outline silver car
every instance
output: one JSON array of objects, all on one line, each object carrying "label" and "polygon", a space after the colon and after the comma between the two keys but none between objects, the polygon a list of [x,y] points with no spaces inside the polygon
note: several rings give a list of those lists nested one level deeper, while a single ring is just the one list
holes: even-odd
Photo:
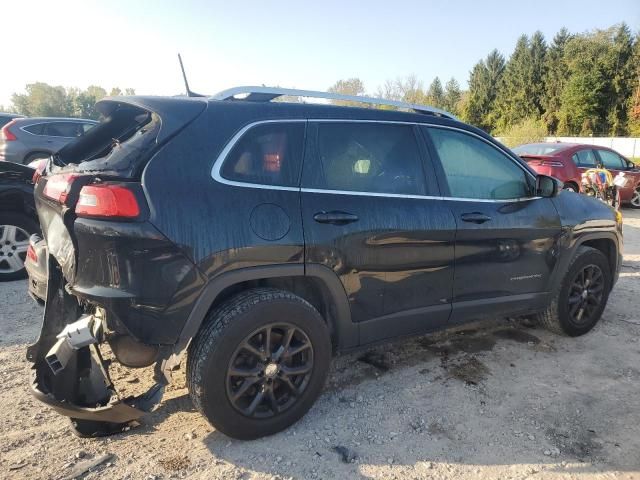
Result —
[{"label": "silver car", "polygon": [[45,158],[56,152],[72,140],[83,135],[100,122],[94,120],[69,118],[35,118],[17,118],[6,124],[0,131],[0,161],[4,160],[16,163],[27,164],[40,158]]}]

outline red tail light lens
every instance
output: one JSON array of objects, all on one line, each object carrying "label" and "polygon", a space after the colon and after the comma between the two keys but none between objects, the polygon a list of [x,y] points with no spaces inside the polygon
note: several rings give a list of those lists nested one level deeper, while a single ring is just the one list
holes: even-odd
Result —
[{"label": "red tail light lens", "polygon": [[48,178],[43,192],[45,196],[61,203],[65,203],[73,182],[77,176],[73,174],[61,174],[57,175],[54,175]]},{"label": "red tail light lens", "polygon": [[103,217],[122,217],[131,218],[140,216],[140,209],[136,197],[132,191],[122,186],[114,185],[105,184],[101,185],[86,185],[81,189],[79,199],[76,206],[76,214],[80,216]]},{"label": "red tail light lens", "polygon": [[33,246],[33,245],[30,244],[28,247],[26,256],[33,262],[37,265],[38,261],[37,255]]},{"label": "red tail light lens", "polygon": [[17,138],[13,132],[8,128],[15,124],[15,120],[12,120],[3,127],[0,131],[3,140],[6,141],[13,141],[17,140]]}]

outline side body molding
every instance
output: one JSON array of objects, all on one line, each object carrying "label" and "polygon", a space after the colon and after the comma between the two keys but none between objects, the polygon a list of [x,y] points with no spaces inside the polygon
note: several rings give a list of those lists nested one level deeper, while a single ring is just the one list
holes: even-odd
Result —
[{"label": "side body molding", "polygon": [[335,340],[337,350],[344,350],[356,347],[359,342],[358,325],[352,322],[350,309],[346,293],[338,277],[327,267],[317,264],[290,264],[286,265],[272,265],[244,268],[224,273],[213,279],[205,286],[189,316],[174,348],[174,353],[182,352],[197,333],[216,298],[227,288],[245,281],[274,278],[297,277],[305,276],[315,278],[321,282],[330,296],[332,304],[329,309],[332,314],[327,320]]}]

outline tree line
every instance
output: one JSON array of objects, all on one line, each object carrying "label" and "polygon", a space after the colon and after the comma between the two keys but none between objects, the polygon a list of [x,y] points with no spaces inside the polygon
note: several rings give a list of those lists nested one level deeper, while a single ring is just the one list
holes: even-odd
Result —
[{"label": "tree line", "polygon": [[[75,117],[93,119],[99,119],[100,114],[95,108],[95,103],[101,99],[107,96],[107,90],[102,87],[93,85],[83,90],[76,88],[67,88],[60,86],[52,86],[42,82],[37,82],[26,86],[26,93],[13,93],[12,98],[12,108],[8,109],[20,114],[33,117]],[[109,92],[109,96],[128,95],[135,95],[135,90],[127,87],[124,91],[117,87],[113,87]]]},{"label": "tree line", "polygon": [[[378,97],[430,105],[450,111],[465,121],[496,135],[506,136],[533,129],[540,135],[610,135],[615,136],[640,135],[640,33],[633,34],[625,23],[607,29],[572,35],[565,27],[557,33],[549,45],[539,30],[530,36],[522,34],[508,60],[495,49],[474,65],[470,72],[467,90],[463,92],[455,79],[450,79],[443,88],[441,80],[437,76],[427,88],[414,76],[386,82],[373,93]],[[338,81],[329,91],[351,94],[364,94],[365,87],[359,78]]]}]

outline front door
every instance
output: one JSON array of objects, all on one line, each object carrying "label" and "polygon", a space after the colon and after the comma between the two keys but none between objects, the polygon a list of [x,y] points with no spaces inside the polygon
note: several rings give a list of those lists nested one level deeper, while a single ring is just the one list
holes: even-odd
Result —
[{"label": "front door", "polygon": [[437,184],[431,168],[426,161],[424,144],[415,125],[372,122],[342,121],[310,121],[302,184],[302,211],[305,236],[305,260],[307,264],[321,264],[334,271],[343,284],[350,303],[352,320],[360,324],[360,343],[364,344],[388,337],[430,330],[446,324],[450,315],[453,278],[454,240],[456,224],[448,205],[438,198]]},{"label": "front door", "polygon": [[535,178],[525,167],[492,142],[478,135],[455,129],[431,127],[423,129],[436,158],[440,181],[457,224],[452,324],[471,319],[526,311],[545,303],[551,274],[555,266],[557,250],[556,245],[561,232],[560,218],[551,199],[532,197],[530,192]]}]

